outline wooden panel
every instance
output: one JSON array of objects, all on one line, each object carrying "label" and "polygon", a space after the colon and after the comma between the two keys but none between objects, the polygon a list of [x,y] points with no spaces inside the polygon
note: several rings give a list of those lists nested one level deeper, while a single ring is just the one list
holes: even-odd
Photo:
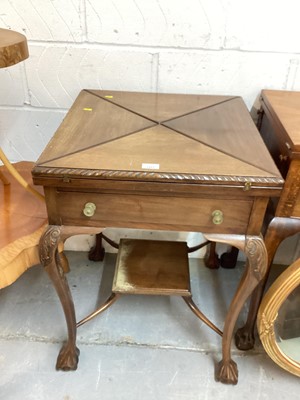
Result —
[{"label": "wooden panel", "polygon": [[276,186],[270,183],[252,182],[250,190],[245,190],[245,185],[246,179],[236,182],[228,179],[221,181],[220,176],[214,181],[207,182],[207,180],[197,181],[193,180],[182,182],[176,181],[176,177],[165,182],[154,182],[150,179],[141,181],[123,179],[118,181],[111,179],[98,179],[86,174],[83,179],[77,179],[77,175],[74,180],[72,175],[59,174],[50,178],[41,174],[33,176],[35,184],[41,185],[45,185],[45,194],[49,188],[57,188],[61,191],[81,191],[99,193],[132,194],[132,193],[145,195],[149,194],[154,195],[162,195],[192,197],[219,197],[231,199],[246,199],[252,197],[279,197],[281,193],[282,189],[279,185]]},{"label": "wooden panel", "polygon": [[[1,167],[0,170],[3,175],[10,184],[5,186],[0,180],[0,202],[1,206],[0,211],[0,249],[19,239],[35,232],[45,224],[47,219],[46,212],[46,208],[44,202],[40,200],[24,189],[8,172],[5,167]],[[13,164],[22,177],[31,184],[31,174],[30,174],[33,164],[29,162],[22,162]]]},{"label": "wooden panel", "polygon": [[269,199],[265,197],[256,197],[254,201],[252,210],[247,230],[247,234],[250,235],[259,235],[262,231],[262,224],[268,204]]},{"label": "wooden panel", "polygon": [[287,174],[290,162],[289,156],[288,149],[284,140],[283,139],[279,125],[275,122],[268,110],[266,110],[263,117],[261,125],[260,130],[261,135],[269,151],[281,174],[285,178]]},{"label": "wooden panel", "polygon": [[[230,201],[222,199],[209,199],[178,197],[146,196],[136,195],[119,195],[67,192],[58,192],[56,198],[59,223],[64,224],[95,226],[139,228],[150,229],[161,229],[216,232],[233,233],[245,233],[246,231],[253,202],[249,200]],[[88,218],[82,213],[87,202],[95,203],[96,209],[94,216]],[[215,225],[212,220],[212,213],[216,210],[222,210],[224,217],[223,223]],[[56,224],[57,221],[50,221]]]},{"label": "wooden panel", "polygon": [[234,98],[233,96],[199,95],[172,94],[154,93],[123,92],[117,91],[110,91],[90,90],[90,92],[115,104],[117,104],[125,108],[159,123],[189,113],[219,104]]},{"label": "wooden panel", "polygon": [[187,296],[191,295],[190,288],[190,282],[187,247],[187,242],[154,241],[147,240],[121,239],[118,253],[112,291],[116,293],[132,294],[173,295]]},{"label": "wooden panel", "polygon": [[284,186],[283,191],[278,204],[276,212],[276,216],[281,217],[300,217],[300,160],[292,160]]},{"label": "wooden panel", "polygon": [[293,210],[291,214],[292,217],[295,217],[300,218],[300,189],[297,196],[296,196],[294,209]]},{"label": "wooden panel", "polygon": [[206,175],[213,171],[217,175],[234,175],[238,172],[239,176],[265,177],[266,173],[260,169],[246,163],[196,141],[181,134],[173,131],[165,127],[159,125],[114,141],[91,148],[81,152],[79,158],[77,154],[66,156],[51,162],[47,162],[47,167],[71,168],[76,164],[76,168],[89,169],[96,169],[116,171],[146,171],[153,170],[159,172],[171,173],[202,174]]},{"label": "wooden panel", "polygon": [[240,160],[261,169],[266,175],[266,171],[275,176],[279,176],[279,173],[274,165],[273,161],[263,143],[258,131],[253,122],[243,102],[240,98],[236,98],[218,105],[170,121],[164,124],[173,129],[183,133],[192,138],[211,147],[231,156],[234,159]]},{"label": "wooden panel", "polygon": [[69,154],[75,153],[102,143],[118,138],[154,125],[154,123],[147,119],[134,114],[106,101],[83,90],[79,95],[52,139],[37,162],[37,164],[44,163],[50,159],[56,159]]},{"label": "wooden panel", "polygon": [[300,92],[290,91],[262,90],[262,98],[276,122],[281,126],[283,134],[290,144],[292,148],[292,151],[300,152]]}]

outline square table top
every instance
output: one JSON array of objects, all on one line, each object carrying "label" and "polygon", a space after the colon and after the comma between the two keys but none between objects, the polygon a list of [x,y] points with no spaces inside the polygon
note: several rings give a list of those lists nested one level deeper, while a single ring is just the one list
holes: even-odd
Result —
[{"label": "square table top", "polygon": [[94,179],[158,181],[185,183],[239,185],[243,182],[251,182],[253,186],[268,187],[282,187],[283,181],[242,99],[234,96],[166,94],[92,90],[82,90],[55,134],[37,162],[32,176],[47,177],[67,176],[73,179],[87,177]]}]

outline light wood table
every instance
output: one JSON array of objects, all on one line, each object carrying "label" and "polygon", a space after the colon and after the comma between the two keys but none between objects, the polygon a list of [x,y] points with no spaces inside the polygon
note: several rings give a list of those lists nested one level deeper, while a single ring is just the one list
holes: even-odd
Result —
[{"label": "light wood table", "polygon": [[[3,288],[11,284],[23,273],[30,267],[39,263],[38,248],[39,239],[47,223],[44,199],[42,193],[34,188],[31,182],[31,170],[34,164],[30,162],[22,162],[12,165],[0,147],[0,159],[5,166],[0,166],[0,241],[0,288]],[[5,68],[16,64],[28,58],[28,53],[27,40],[25,36],[15,31],[0,28],[0,68]]]},{"label": "light wood table", "polygon": [[50,225],[40,241],[41,261],[53,281],[65,313],[68,330],[68,340],[61,350],[57,362],[57,369],[77,369],[78,353],[76,346],[76,320],[74,306],[68,284],[57,257],[57,245],[68,237],[76,234],[101,232],[105,227],[120,227],[146,229],[202,232],[207,240],[230,244],[245,252],[248,262],[246,269],[228,310],[224,326],[222,344],[223,360],[219,363],[216,375],[219,380],[225,383],[237,383],[238,375],[236,363],[231,359],[231,341],[237,317],[246,300],[265,274],[267,263],[266,249],[260,233],[269,197],[280,196],[283,181],[250,116],[241,97],[223,96],[179,95],[82,90],[59,128],[38,161],[33,171],[34,182],[44,187]]},{"label": "light wood table", "polygon": [[[2,184],[0,180],[0,196],[1,200],[0,215],[0,288],[3,288],[11,284],[26,271],[29,267],[39,264],[39,257],[38,246],[40,238],[47,225],[47,221],[46,208],[44,203],[23,188],[16,180],[12,178],[8,170],[4,166],[0,166],[0,173],[6,184]],[[31,179],[31,170],[33,166],[32,162],[21,162],[13,165],[15,169],[29,185]]]}]

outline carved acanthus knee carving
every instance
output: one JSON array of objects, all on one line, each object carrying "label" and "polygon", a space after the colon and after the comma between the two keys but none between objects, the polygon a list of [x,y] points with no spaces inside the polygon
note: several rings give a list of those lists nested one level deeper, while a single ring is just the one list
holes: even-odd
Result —
[{"label": "carved acanthus knee carving", "polygon": [[[286,238],[300,231],[300,219],[296,218],[290,218],[274,217],[268,227],[265,237],[265,243],[267,251],[267,257],[266,270],[261,272],[263,276],[261,281],[261,283],[253,293],[251,299],[247,320],[245,325],[241,328],[237,330],[235,337],[236,346],[241,350],[248,350],[254,347],[255,339],[254,335],[255,323],[258,310],[264,291],[265,286],[267,282],[268,277],[273,258],[281,242]],[[258,268],[262,261],[258,259],[256,263]],[[251,257],[251,249],[249,249],[249,260]],[[260,280],[262,278],[257,276]]]},{"label": "carved acanthus knee carving", "polygon": [[56,252],[58,244],[60,240],[61,232],[61,227],[57,226],[48,226],[48,227],[42,236],[40,240],[39,252],[41,264],[45,267],[47,267],[52,262]]},{"label": "carved acanthus knee carving", "polygon": [[262,280],[265,275],[267,271],[267,252],[262,238],[258,236],[252,237],[246,237],[245,250],[244,250],[248,260],[251,271],[258,282]]}]

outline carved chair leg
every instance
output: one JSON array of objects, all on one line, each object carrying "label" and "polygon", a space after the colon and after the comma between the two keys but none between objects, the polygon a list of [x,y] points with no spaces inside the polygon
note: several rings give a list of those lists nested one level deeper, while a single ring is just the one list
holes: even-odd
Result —
[{"label": "carved chair leg", "polygon": [[222,342],[222,352],[223,358],[219,363],[216,370],[216,379],[223,383],[232,384],[236,384],[238,380],[238,371],[236,363],[231,358],[231,342],[236,321],[241,310],[246,300],[263,277],[266,271],[267,265],[267,252],[263,241],[260,237],[254,236],[250,236],[246,238],[242,235],[222,235],[207,234],[203,235],[209,240],[230,244],[245,252],[248,260],[246,269],[243,275],[238,288],[231,303],[225,319]]},{"label": "carved chair leg", "polygon": [[265,276],[253,293],[250,302],[247,320],[245,324],[242,328],[238,329],[235,335],[235,343],[238,349],[243,350],[248,350],[253,348],[255,343],[255,338],[254,333],[257,314],[264,292],[264,291],[268,278],[273,259],[279,246],[284,239],[300,231],[300,219],[283,218],[275,217],[269,225],[265,237],[265,243],[268,254],[268,259],[267,268]]}]

